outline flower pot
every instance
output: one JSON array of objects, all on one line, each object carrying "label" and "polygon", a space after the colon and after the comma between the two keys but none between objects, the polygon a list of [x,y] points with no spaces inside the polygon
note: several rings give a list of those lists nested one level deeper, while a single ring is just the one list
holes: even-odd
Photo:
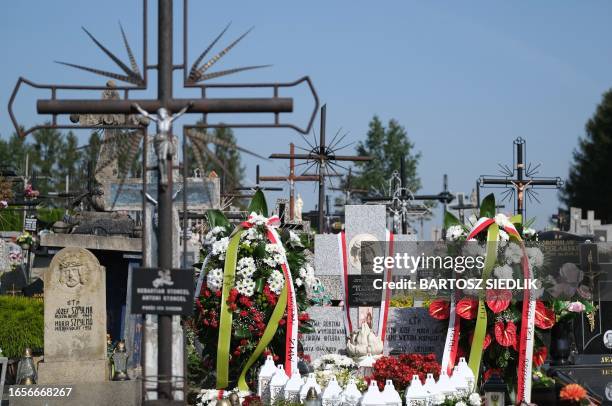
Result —
[{"label": "flower pot", "polygon": [[574,341],[573,317],[569,319],[563,319],[557,322],[551,329],[551,340],[550,347],[551,365],[566,365],[570,364],[570,357],[573,343]]},{"label": "flower pot", "polygon": [[557,405],[557,394],[554,386],[548,388],[546,387],[532,388],[531,395],[531,402],[537,405]]}]

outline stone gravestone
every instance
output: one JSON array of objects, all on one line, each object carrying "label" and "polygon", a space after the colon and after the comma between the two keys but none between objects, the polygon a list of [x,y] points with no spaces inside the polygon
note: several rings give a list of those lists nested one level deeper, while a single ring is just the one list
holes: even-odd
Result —
[{"label": "stone gravestone", "polygon": [[11,268],[9,258],[9,250],[8,245],[4,239],[0,238],[0,274],[1,274],[10,270]]},{"label": "stone gravestone", "polygon": [[341,307],[321,306],[313,306],[306,311],[310,316],[314,332],[303,335],[302,342],[304,354],[309,355],[312,360],[326,354],[346,354],[346,346],[347,338],[344,325],[343,316],[343,310]]},{"label": "stone gravestone", "polygon": [[4,357],[0,357],[0,403],[2,400],[2,395],[4,392],[4,386],[6,374],[8,367],[8,358]]},{"label": "stone gravestone", "polygon": [[63,249],[56,254],[44,274],[45,289],[44,296],[44,362],[39,364],[39,384],[98,382],[107,380],[108,375],[106,345],[106,285],[105,270],[91,252],[83,248],[69,247]]},{"label": "stone gravestone", "polygon": [[386,332],[385,349],[386,354],[418,353],[427,354],[432,353],[436,354],[437,360],[441,360],[446,338],[447,328],[447,322],[434,319],[428,314],[428,309],[422,308],[391,308],[389,312]]}]

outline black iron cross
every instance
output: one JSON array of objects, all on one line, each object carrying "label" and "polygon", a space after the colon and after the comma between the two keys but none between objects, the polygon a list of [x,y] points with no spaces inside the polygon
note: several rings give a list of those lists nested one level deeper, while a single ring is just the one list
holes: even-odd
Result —
[{"label": "black iron cross", "polygon": [[537,188],[559,188],[564,184],[560,177],[553,178],[539,177],[535,177],[541,164],[534,165],[526,164],[526,142],[523,138],[519,137],[514,140],[514,167],[511,168],[506,165],[498,164],[504,177],[490,177],[485,175],[480,177],[479,186],[488,187],[501,187],[507,189],[502,194],[504,200],[511,199],[516,193],[515,210],[515,214],[521,214],[524,220],[526,215],[525,200],[525,195],[539,203],[538,194],[534,189]]},{"label": "black iron cross", "polygon": [[[242,39],[244,34],[219,53],[200,66],[203,59],[223,34],[225,29],[196,60],[189,70],[188,65],[187,23],[188,9],[188,0],[183,0],[183,62],[176,66],[173,61],[173,0],[158,0],[158,22],[157,65],[149,64],[147,54],[148,45],[147,10],[148,0],[143,0],[143,73],[141,74],[122,28],[123,41],[130,61],[129,66],[123,62],[87,31],[89,37],[125,74],[119,74],[67,63],[66,65],[129,83],[129,86],[117,86],[116,90],[123,93],[123,99],[100,100],[84,99],[58,99],[58,92],[104,90],[103,86],[59,85],[40,85],[23,78],[19,79],[9,101],[9,114],[18,134],[25,135],[39,128],[126,128],[145,130],[141,125],[127,124],[119,126],[98,125],[94,127],[58,124],[57,117],[63,115],[105,114],[126,116],[141,112],[146,113],[157,119],[156,151],[158,155],[158,164],[154,169],[164,176],[158,176],[158,240],[165,242],[158,247],[158,267],[170,270],[173,266],[173,233],[172,229],[174,152],[173,148],[172,120],[177,113],[203,113],[203,124],[184,126],[183,131],[187,137],[192,129],[201,129],[225,127],[257,128],[292,128],[302,133],[309,133],[318,108],[318,98],[310,79],[306,77],[290,83],[254,84],[200,84],[205,80],[259,67],[253,66],[208,73],[209,68]],[[157,378],[158,398],[167,403],[172,403],[172,316],[159,315],[158,338],[158,374]],[[51,124],[23,130],[19,125],[13,112],[13,104],[20,88],[23,84],[51,91],[51,98],[37,101],[37,113],[52,115]],[[293,124],[280,122],[280,114],[293,112],[293,98],[278,96],[281,89],[298,86],[303,83],[308,86],[316,103],[307,126],[303,129]],[[268,123],[208,123],[209,113],[270,113],[274,119]],[[210,89],[271,89],[273,97],[243,98],[208,98],[206,92]],[[180,99],[173,96],[173,73],[176,69],[183,71],[183,85],[187,88],[200,88],[202,98]],[[137,90],[148,90],[148,70],[157,70],[157,99],[129,99],[130,92]],[[184,174],[188,167],[184,164]]]},{"label": "black iron cross", "polygon": [[256,171],[255,184],[252,186],[244,186],[236,187],[233,192],[225,194],[224,196],[234,198],[252,198],[255,194],[246,194],[238,193],[241,191],[255,191],[259,190],[264,191],[281,191],[284,189],[281,187],[271,187],[263,186],[261,182],[265,181],[260,175],[260,165],[256,165]]},{"label": "black iron cross", "polygon": [[325,225],[325,182],[328,177],[340,175],[335,167],[339,167],[343,169],[347,169],[337,162],[346,162],[371,161],[373,157],[359,156],[336,155],[337,151],[346,146],[337,146],[344,138],[346,134],[342,136],[336,141],[339,131],[334,137],[328,146],[326,143],[326,105],[322,105],[320,115],[320,135],[318,145],[315,139],[315,144],[311,144],[306,140],[311,150],[305,149],[306,154],[271,154],[270,157],[274,159],[305,160],[304,164],[308,165],[306,171],[313,167],[317,167],[318,173],[319,191],[318,198],[318,220],[321,234],[328,231],[324,229]]}]

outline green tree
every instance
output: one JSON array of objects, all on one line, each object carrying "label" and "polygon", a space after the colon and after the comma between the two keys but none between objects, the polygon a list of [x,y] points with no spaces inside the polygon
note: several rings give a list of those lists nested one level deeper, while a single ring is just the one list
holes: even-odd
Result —
[{"label": "green tree", "polygon": [[216,128],[210,133],[212,137],[221,143],[206,143],[207,151],[201,147],[202,142],[197,142],[198,146],[193,146],[188,149],[188,156],[190,172],[200,166],[195,155],[203,151],[201,159],[205,166],[203,169],[203,176],[213,171],[217,173],[221,180],[221,193],[230,192],[240,185],[240,180],[245,177],[245,168],[242,164],[240,152],[231,146],[236,144],[236,139],[231,128]]},{"label": "green tree", "polygon": [[35,180],[36,188],[43,194],[53,191],[61,184],[59,179],[61,174],[58,159],[63,149],[65,141],[64,135],[56,129],[41,129],[36,131],[32,135],[32,145],[30,155],[30,159],[32,171],[37,177]]},{"label": "green tree", "polygon": [[573,162],[570,168],[568,178],[560,194],[562,200],[568,207],[572,206],[595,211],[596,216],[606,223],[612,222],[612,207],[609,203],[612,199],[612,183],[608,180],[612,170],[612,88],[603,95],[601,103],[597,107],[595,113],[587,122],[585,126],[586,135],[579,139],[578,147],[573,151]]},{"label": "green tree", "polygon": [[369,124],[369,129],[364,142],[359,142],[356,149],[359,156],[372,156],[374,160],[355,163],[359,173],[353,178],[353,187],[364,189],[377,188],[386,188],[394,170],[400,171],[400,161],[404,158],[407,186],[412,192],[416,192],[422,186],[417,173],[417,167],[421,154],[414,151],[414,145],[410,140],[404,127],[395,119],[391,119],[385,127],[376,114]]},{"label": "green tree", "polygon": [[67,134],[63,143],[62,144],[57,158],[58,162],[58,178],[55,182],[60,186],[65,186],[66,177],[69,181],[69,191],[76,187],[79,187],[80,177],[78,173],[82,153],[78,147],[78,140],[75,134],[72,131]]}]

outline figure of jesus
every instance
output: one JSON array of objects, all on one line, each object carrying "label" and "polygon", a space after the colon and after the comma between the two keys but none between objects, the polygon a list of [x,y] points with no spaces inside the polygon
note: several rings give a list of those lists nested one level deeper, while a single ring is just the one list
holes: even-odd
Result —
[{"label": "figure of jesus", "polygon": [[170,115],[169,111],[163,107],[159,109],[157,114],[150,114],[137,104],[132,105],[138,110],[141,115],[157,123],[157,132],[154,138],[154,146],[158,162],[158,168],[161,186],[167,186],[168,182],[166,161],[176,153],[172,139],[171,130],[173,121],[177,119],[185,113],[192,105],[187,105],[176,114]]}]

